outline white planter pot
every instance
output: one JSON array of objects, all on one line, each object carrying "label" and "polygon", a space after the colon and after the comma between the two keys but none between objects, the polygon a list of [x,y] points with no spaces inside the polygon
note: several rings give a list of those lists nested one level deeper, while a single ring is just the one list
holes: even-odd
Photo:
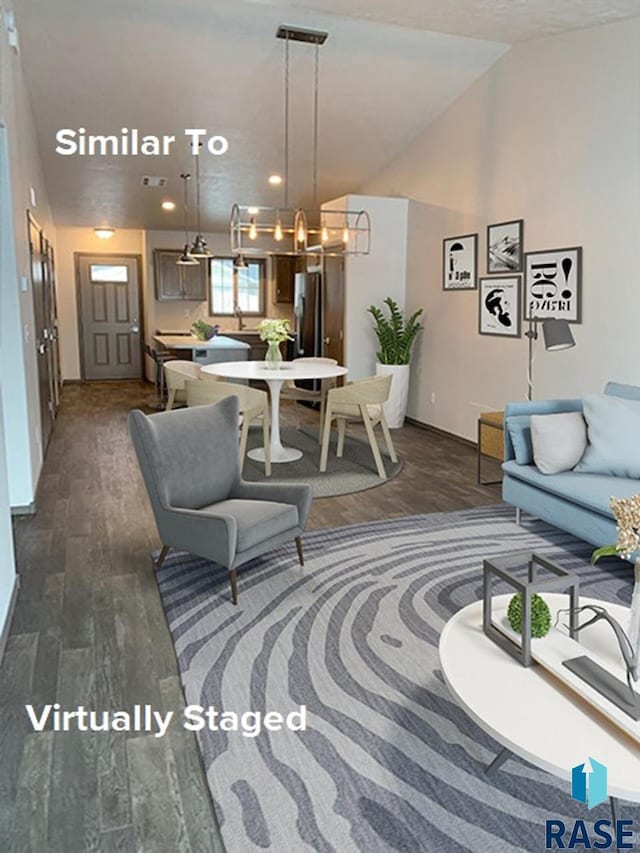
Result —
[{"label": "white planter pot", "polygon": [[410,371],[410,365],[389,365],[376,363],[376,375],[392,375],[392,379],[389,398],[383,408],[389,428],[399,428],[403,426],[407,408]]}]

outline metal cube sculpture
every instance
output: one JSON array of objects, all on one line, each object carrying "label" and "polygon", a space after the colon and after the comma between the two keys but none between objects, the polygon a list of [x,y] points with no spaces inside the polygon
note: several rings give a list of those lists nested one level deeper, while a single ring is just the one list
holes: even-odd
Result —
[{"label": "metal cube sculpture", "polygon": [[[532,662],[531,652],[532,628],[531,608],[533,596],[542,592],[569,590],[570,602],[569,620],[570,636],[575,639],[577,635],[577,611],[579,595],[579,581],[577,576],[536,553],[527,551],[514,553],[499,557],[484,559],[483,564],[483,630],[487,636],[526,667],[530,666]],[[493,582],[503,580],[514,588],[515,593],[521,593],[523,598],[523,614],[520,645],[505,635],[495,624],[492,619]],[[527,573],[526,578],[515,574],[515,570],[527,563]]]}]

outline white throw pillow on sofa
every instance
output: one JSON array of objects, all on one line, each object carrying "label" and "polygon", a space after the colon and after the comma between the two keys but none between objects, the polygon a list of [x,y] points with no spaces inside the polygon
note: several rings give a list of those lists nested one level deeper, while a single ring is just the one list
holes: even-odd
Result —
[{"label": "white throw pillow on sofa", "polygon": [[531,437],[535,466],[544,474],[554,474],[573,469],[583,455],[587,446],[587,432],[584,417],[579,411],[544,415],[532,415],[530,419]]}]

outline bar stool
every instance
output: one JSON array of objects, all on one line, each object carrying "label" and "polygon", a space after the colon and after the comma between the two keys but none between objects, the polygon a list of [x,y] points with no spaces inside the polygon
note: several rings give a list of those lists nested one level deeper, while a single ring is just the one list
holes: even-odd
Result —
[{"label": "bar stool", "polygon": [[144,352],[154,363],[155,367],[156,400],[152,406],[158,410],[164,410],[165,386],[163,366],[165,362],[174,358],[173,354],[167,350],[157,350],[145,342],[143,346]]}]

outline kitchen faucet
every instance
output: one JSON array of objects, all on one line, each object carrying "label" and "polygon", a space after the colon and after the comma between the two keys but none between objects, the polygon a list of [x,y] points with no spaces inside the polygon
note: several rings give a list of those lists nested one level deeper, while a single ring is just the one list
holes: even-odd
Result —
[{"label": "kitchen faucet", "polygon": [[236,303],[234,307],[234,316],[236,316],[238,320],[238,330],[240,331],[246,327],[243,320],[243,313],[238,303]]}]

